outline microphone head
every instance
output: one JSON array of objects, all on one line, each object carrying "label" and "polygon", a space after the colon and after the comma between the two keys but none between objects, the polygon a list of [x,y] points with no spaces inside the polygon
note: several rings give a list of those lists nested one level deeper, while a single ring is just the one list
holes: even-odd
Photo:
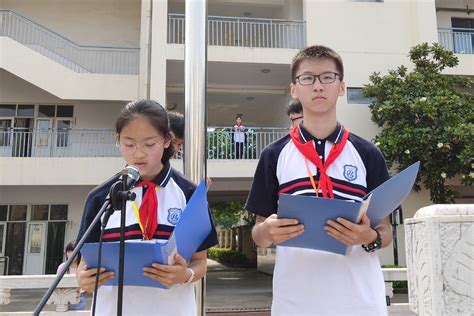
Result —
[{"label": "microphone head", "polygon": [[132,165],[128,165],[125,169],[126,169],[128,177],[127,183],[127,187],[130,188],[138,181],[140,177],[140,173],[138,168],[136,166]]}]

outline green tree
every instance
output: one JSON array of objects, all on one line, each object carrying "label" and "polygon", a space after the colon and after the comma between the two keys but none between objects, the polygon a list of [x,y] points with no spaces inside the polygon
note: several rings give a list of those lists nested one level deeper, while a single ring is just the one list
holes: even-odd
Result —
[{"label": "green tree", "polygon": [[458,66],[458,58],[451,52],[446,50],[438,44],[423,43],[412,48],[409,53],[409,57],[415,68],[411,72],[403,65],[383,76],[376,72],[370,76],[370,83],[363,88],[364,94],[373,100],[370,106],[372,120],[383,130],[375,138],[376,145],[381,149],[390,168],[394,163],[401,170],[416,161],[420,160],[421,166],[415,189],[420,190],[420,181],[430,192],[431,200],[436,203],[450,203],[454,202],[455,192],[445,183],[448,179],[460,176],[464,185],[472,185],[474,175],[473,171],[474,159],[473,145],[474,123],[474,96],[468,92],[473,83],[470,77],[442,74],[443,70]]},{"label": "green tree", "polygon": [[221,228],[230,228],[238,226],[241,220],[247,224],[253,224],[255,220],[255,216],[252,214],[244,210],[244,203],[239,201],[233,201],[229,202],[219,202],[211,203],[210,206],[211,212],[216,225]]}]

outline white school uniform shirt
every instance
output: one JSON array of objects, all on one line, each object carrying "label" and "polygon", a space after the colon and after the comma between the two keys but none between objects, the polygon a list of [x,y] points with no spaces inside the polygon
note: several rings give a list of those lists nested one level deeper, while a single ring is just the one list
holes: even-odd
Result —
[{"label": "white school uniform shirt", "polygon": [[[194,288],[194,284],[179,284],[166,289],[150,287],[130,286],[123,286],[123,315],[135,315],[187,316],[196,314],[196,306]],[[195,185],[171,167],[168,161],[164,166],[162,172],[152,181],[160,186],[157,191],[158,205],[158,225],[155,235],[155,239],[162,240],[167,240],[178,221],[181,214],[195,189]],[[112,184],[117,180],[117,175],[94,189],[88,196],[78,237],[79,241],[100,207]],[[103,286],[98,289],[97,298],[96,315],[116,315],[118,286]],[[142,237],[139,225],[130,200],[127,204],[126,217],[126,239],[141,239]],[[118,241],[120,229],[120,212],[114,212],[108,222],[104,234],[104,241]],[[217,235],[214,228],[205,241],[197,251],[205,250],[217,243]],[[135,202],[139,208],[143,197],[144,187],[137,187],[132,190],[136,195]],[[96,242],[101,230],[95,230],[93,235],[86,242]],[[118,271],[115,271],[115,277],[118,277]]]},{"label": "white school uniform shirt", "polygon": [[[345,256],[317,250],[277,246],[276,261],[273,277],[273,291],[272,316],[294,315],[303,316],[309,315],[352,316],[380,316],[387,315],[384,278],[376,253],[367,253],[360,245],[352,246],[350,253]],[[288,135],[269,146],[263,151],[256,170],[252,186],[245,208],[249,211],[261,216],[267,217],[277,212],[279,194],[308,195],[315,195],[305,163],[305,158],[296,147]],[[333,194],[338,199],[361,200],[364,195],[388,179],[388,172],[383,157],[378,149],[369,142],[351,133],[346,145],[338,158],[329,166],[327,173],[334,185]],[[303,142],[311,141],[324,162],[334,143],[340,142],[344,129],[339,124],[335,131],[324,140],[314,138],[300,125],[300,137]],[[315,180],[319,181],[319,173],[313,163],[307,162]]]}]

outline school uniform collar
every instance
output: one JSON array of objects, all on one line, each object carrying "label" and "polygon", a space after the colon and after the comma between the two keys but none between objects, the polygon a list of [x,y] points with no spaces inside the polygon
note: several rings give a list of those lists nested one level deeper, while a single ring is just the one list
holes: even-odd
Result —
[{"label": "school uniform collar", "polygon": [[[171,170],[172,170],[170,162],[169,161],[164,164],[163,168],[160,172],[152,181],[154,183],[158,186],[161,187],[165,187],[169,181],[169,180],[171,177]],[[140,180],[137,184],[141,182],[143,180]]]},{"label": "school uniform collar", "polygon": [[300,138],[303,143],[305,143],[309,141],[319,141],[323,142],[325,141],[329,141],[333,143],[339,143],[342,139],[342,137],[344,133],[344,127],[338,122],[335,129],[334,130],[329,136],[324,139],[319,139],[310,134],[304,127],[302,123],[299,124],[299,132]]}]

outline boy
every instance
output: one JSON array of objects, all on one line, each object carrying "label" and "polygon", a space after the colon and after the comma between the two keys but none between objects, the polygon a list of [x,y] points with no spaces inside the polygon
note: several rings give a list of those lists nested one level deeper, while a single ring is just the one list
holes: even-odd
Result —
[{"label": "boy", "polygon": [[184,143],[185,120],[184,115],[178,112],[168,112],[169,123],[173,138],[172,143],[174,147],[175,151],[175,157],[182,154],[181,150]]},{"label": "boy", "polygon": [[313,46],[300,51],[292,61],[291,72],[292,81],[290,88],[292,97],[300,100],[303,107],[304,121],[283,138],[267,147],[262,153],[246,205],[247,210],[258,215],[252,231],[253,238],[257,245],[264,247],[277,244],[276,261],[273,280],[273,294],[272,315],[387,315],[384,280],[377,255],[371,251],[390,245],[391,233],[388,217],[372,230],[368,217],[364,216],[358,225],[341,218],[328,222],[325,229],[328,234],[352,248],[347,256],[307,249],[277,246],[281,242],[302,234],[305,228],[294,219],[277,219],[276,214],[279,194],[301,194],[359,201],[368,192],[389,178],[383,156],[377,148],[369,142],[349,132],[336,120],[336,104],[338,97],[344,95],[343,66],[340,56],[331,49],[323,46]]},{"label": "boy", "polygon": [[235,124],[233,128],[233,140],[235,148],[235,159],[243,159],[245,154],[245,150],[244,145],[246,136],[245,133],[246,129],[242,122],[242,117],[239,115],[237,115],[235,120]]},{"label": "boy", "polygon": [[287,114],[290,120],[292,128],[296,126],[303,121],[303,111],[301,103],[298,99],[292,99],[289,103],[287,107]]}]

